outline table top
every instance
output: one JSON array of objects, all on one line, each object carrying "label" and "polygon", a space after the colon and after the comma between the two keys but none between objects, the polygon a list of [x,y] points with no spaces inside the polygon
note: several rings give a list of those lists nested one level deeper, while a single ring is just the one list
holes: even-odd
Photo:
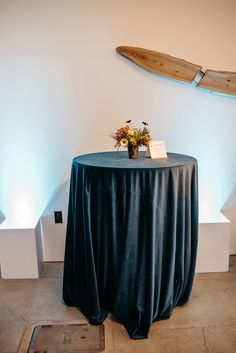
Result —
[{"label": "table top", "polygon": [[104,152],[87,154],[79,156],[73,159],[73,163],[85,166],[89,166],[105,168],[133,169],[153,169],[174,167],[178,167],[186,165],[192,165],[197,163],[197,160],[193,157],[185,155],[173,153],[167,153],[167,159],[153,159],[145,157],[145,152],[140,150],[138,159],[128,159],[128,152],[112,151],[114,152]]}]

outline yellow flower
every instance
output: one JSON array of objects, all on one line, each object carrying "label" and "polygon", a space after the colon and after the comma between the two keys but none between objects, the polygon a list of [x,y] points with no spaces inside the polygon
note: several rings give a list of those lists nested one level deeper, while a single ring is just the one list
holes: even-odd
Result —
[{"label": "yellow flower", "polygon": [[120,145],[123,147],[127,147],[128,145],[128,140],[124,138],[120,140]]},{"label": "yellow flower", "polygon": [[134,134],[134,131],[130,129],[126,132],[131,136],[135,135]]}]

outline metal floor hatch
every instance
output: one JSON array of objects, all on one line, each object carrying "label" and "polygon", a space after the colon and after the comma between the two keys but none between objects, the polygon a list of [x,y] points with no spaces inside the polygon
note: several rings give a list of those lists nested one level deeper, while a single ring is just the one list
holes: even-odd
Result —
[{"label": "metal floor hatch", "polygon": [[104,325],[95,326],[87,323],[82,323],[80,324],[67,324],[45,325],[36,326],[34,330],[30,344],[28,349],[28,353],[95,353],[104,351],[105,346],[104,337]]}]

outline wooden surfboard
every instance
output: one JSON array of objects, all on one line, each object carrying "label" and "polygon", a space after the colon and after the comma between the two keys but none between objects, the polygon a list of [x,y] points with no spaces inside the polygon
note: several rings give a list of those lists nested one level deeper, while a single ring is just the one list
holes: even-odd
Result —
[{"label": "wooden surfboard", "polygon": [[136,64],[145,69],[153,73],[180,81],[195,85],[195,86],[208,91],[232,96],[236,96],[236,73],[234,72],[221,71],[207,70],[205,73],[201,71],[202,67],[181,59],[162,53],[142,48],[126,46],[119,46],[115,50],[123,56],[131,60]]},{"label": "wooden surfboard", "polygon": [[201,66],[196,65],[189,62],[169,55],[146,49],[134,47],[121,46],[116,48],[117,52],[127,58],[131,60],[138,65],[147,70],[156,74],[169,77],[176,80],[181,81],[191,84],[197,74],[201,69]]},{"label": "wooden surfboard", "polygon": [[211,70],[207,70],[205,74],[198,84],[198,87],[202,88],[211,92],[212,91],[220,93],[229,95],[236,96],[236,73],[234,72],[218,71]]}]

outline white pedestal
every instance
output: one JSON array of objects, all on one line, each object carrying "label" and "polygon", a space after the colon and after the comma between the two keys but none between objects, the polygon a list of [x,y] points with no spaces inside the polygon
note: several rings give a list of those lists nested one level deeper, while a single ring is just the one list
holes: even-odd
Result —
[{"label": "white pedestal", "polygon": [[35,228],[17,229],[12,229],[4,228],[4,224],[1,225],[0,230],[0,258],[1,274],[3,279],[11,279],[34,278],[38,278],[43,264],[42,258],[42,243],[41,236],[40,223],[38,223]]},{"label": "white pedestal", "polygon": [[227,209],[223,211],[224,215],[229,219],[231,223],[230,238],[230,255],[236,255],[236,210],[234,209]]},{"label": "white pedestal", "polygon": [[198,252],[196,268],[196,273],[219,272],[223,272],[228,271],[229,263],[229,255],[230,233],[230,221],[221,214],[218,219],[213,220],[210,222],[204,222],[199,224],[199,231]]}]

